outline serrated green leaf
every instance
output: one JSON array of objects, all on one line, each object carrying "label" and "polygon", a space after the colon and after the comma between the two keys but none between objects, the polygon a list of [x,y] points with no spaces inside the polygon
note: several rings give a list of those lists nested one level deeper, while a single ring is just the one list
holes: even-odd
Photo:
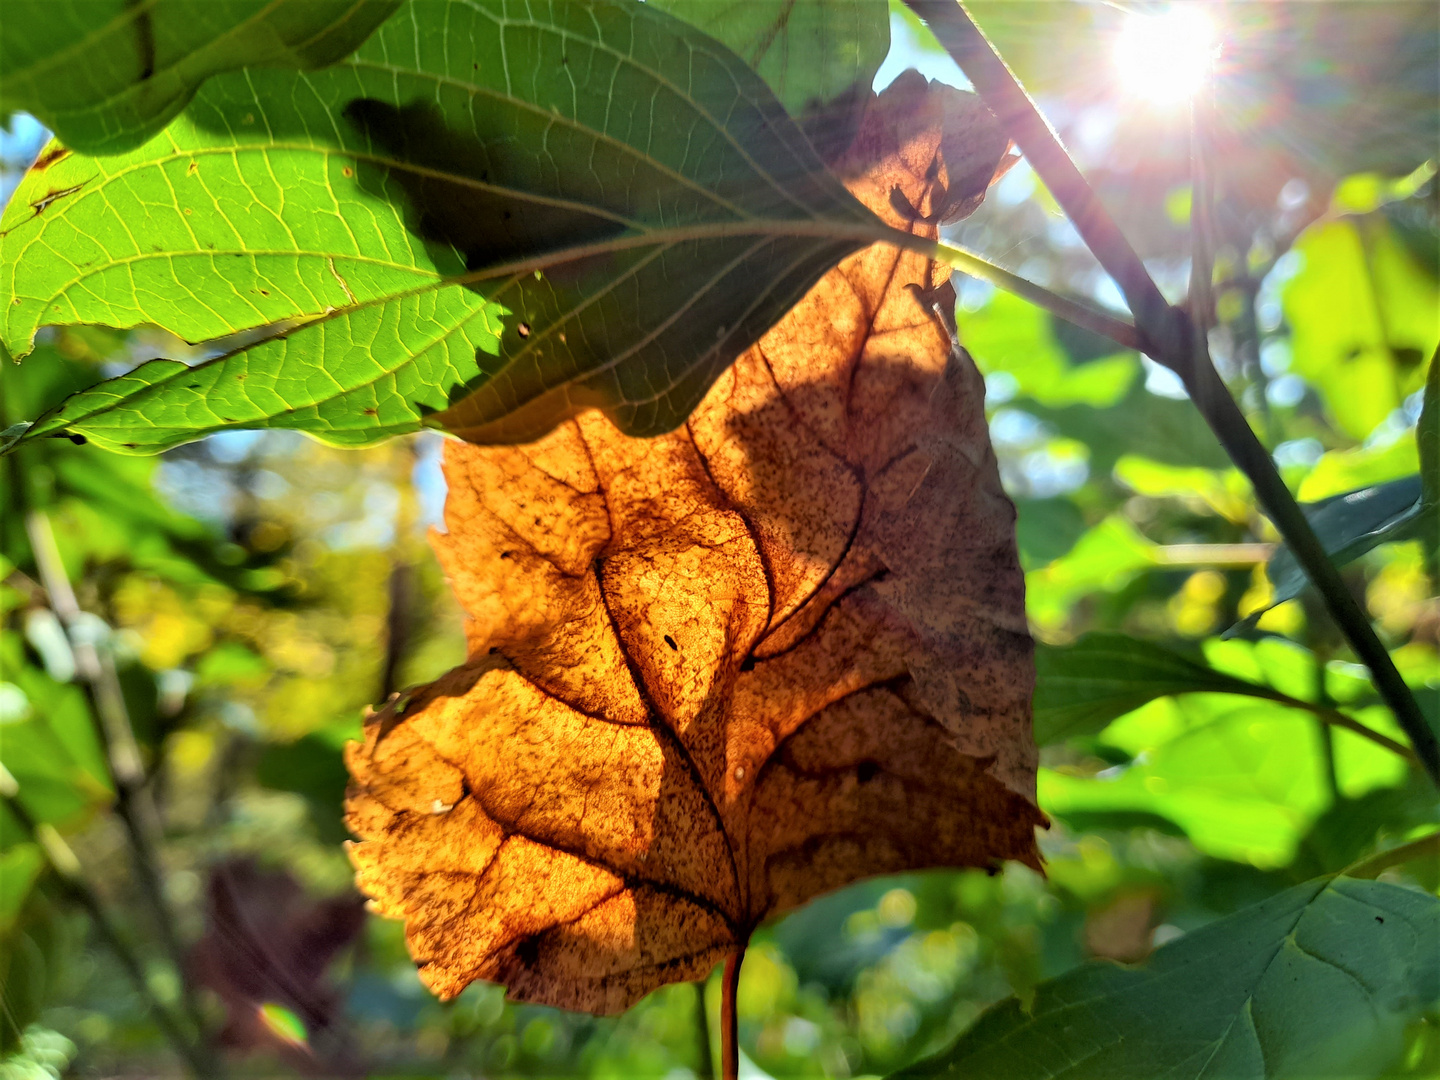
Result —
[{"label": "serrated green leaf", "polygon": [[696,26],[731,48],[764,80],[823,155],[848,145],[855,131],[862,106],[890,46],[888,0],[648,0],[653,4]]},{"label": "serrated green leaf", "polygon": [[1003,1077],[1007,1080],[1292,1080],[1342,1077],[1353,1080],[1381,1075],[1405,1050],[1405,1026],[1429,1009],[1440,995],[1440,899],[1393,884],[1339,877],[1308,882],[1207,926],[1157,950],[1146,964],[1133,968],[1095,961],[1040,985],[1028,1013],[1015,998],[992,1008],[948,1050],[895,1076]]},{"label": "serrated green leaf", "polygon": [[361,445],[431,423],[475,441],[527,441],[583,408],[600,407],[629,435],[657,434],[680,423],[720,372],[846,253],[892,233],[831,176],[760,79],[720,44],[651,6],[619,0],[539,4],[476,0],[450,4],[412,3],[345,62],[320,72],[252,71],[210,80],[183,117],[138,151],[115,159],[68,158],[25,180],[0,225],[0,296],[6,341],[24,347],[42,322],[156,323],[191,341],[295,319],[288,333],[193,367],[158,360],[73,398],[21,437],[76,432],[107,448],[150,453],[223,428],[294,427],[336,444]]},{"label": "serrated green leaf", "polygon": [[201,84],[212,75],[251,66],[313,69],[335,62],[351,52],[400,6],[397,0],[129,0],[8,0],[0,27],[0,112],[29,111],[54,132],[67,148],[91,154],[130,151],[160,130],[184,108]]},{"label": "serrated green leaf", "polygon": [[1117,633],[1089,633],[1071,646],[1036,645],[1037,684],[1034,700],[1034,731],[1037,744],[1042,746],[1074,736],[1097,733],[1116,718],[1156,698],[1184,693],[1213,691],[1278,699],[1276,690],[1224,674],[1152,642]]}]

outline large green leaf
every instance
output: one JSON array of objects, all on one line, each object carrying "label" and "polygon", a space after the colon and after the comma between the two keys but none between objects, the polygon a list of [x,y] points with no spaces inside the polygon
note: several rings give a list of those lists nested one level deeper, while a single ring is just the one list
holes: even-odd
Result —
[{"label": "large green leaf", "polygon": [[0,113],[27,110],[56,132],[65,146],[88,153],[116,153],[135,148],[161,129],[182,110],[208,76],[249,66],[318,68],[344,58],[398,8],[399,0],[7,0],[0,26]]},{"label": "large green leaf", "polygon": [[1072,736],[1098,733],[1114,719],[1158,697],[1183,693],[1213,691],[1278,699],[1284,697],[1275,690],[1219,672],[1154,643],[1117,633],[1096,632],[1084,636],[1072,646],[1036,645],[1037,682],[1034,703],[1034,727],[1036,743],[1043,746]]},{"label": "large green leaf", "polygon": [[850,140],[876,74],[890,47],[888,0],[648,0],[652,4],[688,21],[728,46],[750,65],[764,80],[822,153],[843,149]]},{"label": "large green leaf", "polygon": [[184,115],[135,153],[112,159],[70,157],[26,178],[0,225],[0,294],[5,340],[23,350],[41,323],[158,324],[193,342],[290,319],[288,333],[194,367],[158,360],[73,398],[29,430],[28,437],[69,431],[113,449],[153,452],[226,427],[298,427],[334,444],[359,445],[432,423],[476,441],[526,441],[582,408],[602,407],[627,434],[657,434],[680,423],[717,375],[846,253],[892,233],[832,177],[762,81],[725,47],[659,10],[625,0],[530,5],[497,0],[435,4],[416,0],[342,64],[316,73],[253,70],[210,80]]},{"label": "large green leaf", "polygon": [[1382,1074],[1405,1050],[1404,1028],[1440,998],[1440,899],[1393,884],[1339,877],[1306,883],[1209,925],[1159,949],[1146,964],[1133,968],[1095,961],[1040,986],[1029,1011],[1013,998],[991,1009],[948,1050],[897,1075],[905,1077],[944,1076],[1014,1080],[1264,1080],[1373,1077]]},{"label": "large green leaf", "polygon": [[1307,229],[1294,246],[1303,259],[1302,268],[1282,289],[1284,314],[1292,327],[1293,369],[1317,388],[1335,425],[1354,439],[1363,439],[1397,408],[1423,377],[1418,366],[1434,351],[1440,332],[1440,284],[1428,275],[1378,214],[1358,219],[1325,220]]}]

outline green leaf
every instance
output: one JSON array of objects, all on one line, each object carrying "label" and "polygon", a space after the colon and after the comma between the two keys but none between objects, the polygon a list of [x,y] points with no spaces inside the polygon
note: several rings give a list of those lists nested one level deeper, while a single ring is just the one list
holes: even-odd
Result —
[{"label": "green leaf", "polygon": [[844,149],[852,139],[875,76],[890,47],[888,0],[648,0],[651,4],[676,15],[727,45],[760,75],[824,157]]},{"label": "green leaf", "polygon": [[1083,534],[1063,556],[1045,566],[1026,572],[1026,613],[1036,625],[1048,629],[1062,626],[1071,616],[1075,604],[1082,596],[1103,590],[1113,593],[1127,585],[1137,573],[1157,565],[1156,546],[1141,534],[1124,515],[1112,514]]},{"label": "green leaf", "polygon": [[1156,698],[1183,693],[1211,691],[1278,699],[1277,691],[1221,673],[1156,644],[1119,633],[1089,633],[1071,646],[1036,645],[1037,684],[1034,700],[1034,728],[1036,743],[1043,746],[1074,736],[1098,733],[1113,720]]},{"label": "green leaf", "polygon": [[1419,383],[1419,364],[1435,350],[1440,333],[1440,285],[1421,268],[1378,214],[1361,219],[1325,220],[1307,229],[1293,249],[1303,257],[1303,267],[1285,286],[1281,295],[1285,316],[1292,328],[1293,369],[1317,388],[1336,427],[1358,440],[1366,438]]},{"label": "green leaf", "polygon": [[1429,362],[1421,415],[1418,422],[1416,432],[1423,492],[1423,502],[1429,507],[1440,508],[1440,348],[1436,349]]},{"label": "green leaf", "polygon": [[37,844],[27,842],[18,844],[0,853],[0,939],[9,934],[34,884],[44,867],[46,858]]},{"label": "green leaf", "polygon": [[24,662],[23,646],[17,634],[0,632],[0,660],[9,680],[22,691],[30,707],[26,718],[0,726],[0,761],[19,784],[18,798],[35,820],[67,828],[81,825],[94,810],[108,802],[111,795],[108,770],[88,706],[79,687],[54,681],[44,672]]},{"label": "green leaf", "polygon": [[982,373],[989,377],[1003,372],[1012,380],[1014,393],[1047,407],[1083,405],[1099,408],[1116,405],[1135,381],[1141,367],[1135,355],[1113,349],[1111,355],[1077,364],[1072,361],[1056,333],[1057,322],[1046,311],[1010,293],[996,292],[984,306],[973,312],[956,310],[960,335]]},{"label": "green leaf", "polygon": [[528,441],[583,408],[600,407],[629,435],[659,434],[681,422],[717,375],[845,254],[892,233],[831,176],[762,81],[722,45],[652,6],[620,1],[513,8],[502,0],[462,4],[413,3],[343,63],[316,73],[254,70],[209,80],[185,115],[137,152],[113,159],[68,158],[26,178],[0,225],[0,297],[6,341],[25,346],[40,323],[157,324],[192,342],[291,319],[282,335],[192,367],[158,360],[73,398],[22,437],[72,432],[108,448],[150,453],[224,428],[295,427],[337,445],[362,445],[430,423],[476,441]]},{"label": "green leaf", "polygon": [[[1331,497],[1316,503],[1302,505],[1302,510],[1335,565],[1344,565],[1382,543],[1409,539],[1419,535],[1426,523],[1432,521],[1433,511],[1423,505],[1421,476],[1413,475],[1395,481]],[[1271,607],[1300,596],[1309,579],[1287,545],[1281,544],[1265,566],[1274,591]],[[1268,607],[1247,616],[1241,626],[1253,625]]]},{"label": "green leaf", "polygon": [[1339,877],[1308,882],[1211,924],[1157,950],[1146,964],[1133,968],[1095,961],[1040,985],[1028,1012],[1013,998],[991,1009],[948,1050],[896,1076],[1003,1077],[1007,1080],[1153,1080],[1157,1077],[1216,1080],[1278,1080],[1327,1077],[1357,1079],[1381,1075],[1404,1051],[1406,1025],[1423,1014],[1440,993],[1440,899],[1392,884]]},{"label": "green leaf", "polygon": [[[399,7],[399,0],[127,0],[8,0],[0,31],[0,114],[22,109],[38,117],[68,148],[91,154],[130,151],[158,132],[184,108],[209,76],[250,66],[314,69],[335,62],[351,52]],[[53,146],[42,161],[64,152]]]}]

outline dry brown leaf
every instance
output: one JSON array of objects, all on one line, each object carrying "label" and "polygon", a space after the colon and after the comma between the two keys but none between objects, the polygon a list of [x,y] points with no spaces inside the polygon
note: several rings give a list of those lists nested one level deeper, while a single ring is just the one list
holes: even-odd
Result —
[{"label": "dry brown leaf", "polygon": [[[845,261],[721,378],[683,430],[650,441],[622,437],[599,414],[585,414],[527,447],[446,446],[447,532],[433,540],[469,621],[470,662],[370,719],[363,745],[351,745],[348,810],[358,882],[382,913],[405,919],[409,946],[430,989],[448,999],[479,977],[505,983],[512,998],[610,1014],[666,982],[701,978],[763,919],[863,876],[934,866],[991,866],[1006,858],[1037,866],[1030,705],[1033,671],[1011,504],[1003,493],[985,425],[982,379],[936,313],[954,309],[944,271],[917,255],[878,245]],[[907,76],[873,102],[843,174],[857,196],[893,223],[922,231],[977,204],[1007,144],[974,97]]]}]

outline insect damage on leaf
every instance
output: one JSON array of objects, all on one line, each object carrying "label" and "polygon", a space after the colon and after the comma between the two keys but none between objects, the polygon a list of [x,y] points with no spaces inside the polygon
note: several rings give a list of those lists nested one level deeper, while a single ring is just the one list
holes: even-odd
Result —
[{"label": "insect damage on leaf", "polygon": [[[1033,670],[1011,505],[1003,493],[983,414],[983,381],[942,318],[955,301],[943,269],[915,254],[878,244],[842,262],[717,382],[683,429],[651,440],[624,437],[599,413],[586,413],[520,448],[446,444],[447,530],[434,543],[469,619],[469,663],[374,716],[347,756],[353,780],[347,804],[358,883],[382,913],[401,918],[425,983],[447,999],[478,978],[504,982],[511,997],[600,1013],[618,1012],[663,983],[702,977],[762,920],[863,876],[941,865],[990,866],[1010,858],[1038,867],[1030,711]],[[873,101],[842,173],[856,196],[891,223],[933,236],[936,222],[977,203],[1007,144],[974,97],[909,76]]]}]

